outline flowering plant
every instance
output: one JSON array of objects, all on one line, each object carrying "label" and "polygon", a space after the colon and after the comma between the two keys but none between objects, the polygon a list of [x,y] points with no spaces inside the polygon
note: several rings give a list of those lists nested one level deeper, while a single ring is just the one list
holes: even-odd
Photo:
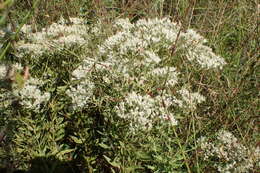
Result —
[{"label": "flowering plant", "polygon": [[[241,143],[240,142],[233,134],[228,131],[224,130],[220,130],[220,131],[216,133],[216,139],[214,140],[206,137],[202,137],[197,140],[199,147],[201,150],[201,155],[204,160],[207,161],[215,160],[214,165],[220,173],[221,172],[237,172],[235,173],[247,172],[253,168],[255,163],[259,163],[260,159],[260,148],[258,147],[254,147],[248,148]],[[216,161],[217,158],[218,161]]]},{"label": "flowering plant", "polygon": [[[197,70],[206,71],[222,69],[226,63],[223,58],[214,54],[211,48],[205,45],[206,40],[191,28],[185,32],[181,31],[181,26],[167,18],[142,19],[133,24],[127,19],[116,19],[110,29],[99,23],[93,27],[85,26],[83,19],[71,18],[72,24],[66,25],[62,20],[45,28],[40,32],[31,33],[29,25],[21,29],[27,39],[19,41],[16,46],[19,57],[24,61],[30,60],[27,55],[32,55],[32,66],[35,67],[31,76],[19,90],[15,88],[11,91],[24,109],[32,114],[37,113],[37,121],[42,122],[46,119],[51,124],[58,124],[61,128],[65,128],[63,121],[70,120],[68,124],[72,124],[78,128],[69,139],[87,150],[89,144],[82,142],[97,134],[89,134],[87,129],[93,126],[92,122],[96,122],[100,126],[98,132],[105,136],[107,134],[117,136],[131,135],[134,141],[142,141],[141,144],[147,142],[137,137],[161,129],[166,133],[162,138],[167,141],[165,145],[161,138],[153,137],[156,141],[153,157],[157,157],[156,164],[160,162],[165,170],[173,171],[173,164],[181,164],[171,159],[175,151],[169,153],[164,151],[159,145],[163,145],[167,148],[175,148],[176,144],[174,133],[167,130],[177,126],[181,121],[182,116],[196,111],[199,104],[205,102],[206,98],[198,86],[193,86],[186,81],[192,77],[182,71],[189,70],[189,66]],[[51,147],[39,146],[46,155],[62,153],[57,156],[61,158],[68,158],[67,154],[73,154],[74,149],[66,149],[65,145],[59,143],[64,136],[64,132],[57,128],[51,133],[61,134],[58,141],[53,143],[53,138],[44,138],[46,143],[50,143]],[[24,119],[18,122],[24,124],[32,124],[27,127],[23,125],[23,132],[14,139],[17,145],[24,139],[26,129],[33,131],[30,126],[36,126],[31,116],[29,119]],[[105,29],[113,31],[107,38],[99,37]],[[112,148],[106,145],[107,139],[98,145],[108,150]],[[112,165],[117,165],[110,160],[104,154],[104,158]],[[22,150],[18,147],[19,153],[25,153],[24,146]],[[157,150],[162,151],[164,159],[160,159],[161,155]],[[120,143],[114,143],[115,147],[122,147]],[[174,43],[175,53],[170,53]],[[81,51],[74,50],[75,47],[82,47]],[[183,160],[185,156],[178,156],[178,160]],[[81,140],[73,135],[84,136]],[[40,127],[37,133],[44,134]],[[142,160],[142,156],[132,156]],[[63,118],[55,118],[61,114]],[[94,45],[93,40],[99,40]],[[34,137],[39,141],[39,136]],[[56,55],[55,52],[61,50]],[[36,78],[41,76],[41,80]],[[27,151],[26,155],[30,155]]]},{"label": "flowering plant", "polygon": [[[119,100],[121,100],[114,109],[116,115],[121,118],[130,122],[130,129],[150,129],[157,120],[171,121],[170,125],[177,125],[177,121],[174,114],[175,110],[173,107],[179,107],[184,110],[195,110],[198,103],[205,101],[205,97],[198,92],[193,92],[188,89],[185,84],[180,84],[179,81],[181,75],[179,71],[178,67],[174,66],[176,57],[169,53],[172,45],[178,38],[178,33],[181,28],[178,24],[171,22],[169,18],[160,19],[156,18],[154,19],[140,20],[135,23],[130,23],[129,19],[119,19],[114,22],[113,29],[116,32],[98,46],[97,56],[93,58],[86,58],[84,61],[73,73],[76,79],[83,78],[85,79],[73,89],[67,91],[68,95],[72,97],[75,109],[81,109],[83,105],[90,97],[96,87],[92,87],[95,82],[87,76],[102,74],[102,81],[107,84],[112,85],[121,95]],[[202,68],[210,69],[213,68],[222,68],[225,63],[224,59],[214,54],[210,48],[204,45],[206,41],[203,37],[190,28],[187,32],[181,32],[179,38],[176,49],[179,58],[183,55],[187,60],[197,64]],[[84,90],[89,94],[86,97],[81,91],[83,87],[88,87]],[[82,94],[71,96],[76,90]],[[176,95],[171,91],[177,88]],[[86,99],[82,100],[83,95]]]}]

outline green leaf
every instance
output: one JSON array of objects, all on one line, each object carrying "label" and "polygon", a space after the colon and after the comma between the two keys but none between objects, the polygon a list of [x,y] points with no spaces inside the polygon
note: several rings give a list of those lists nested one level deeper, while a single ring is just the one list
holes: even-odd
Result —
[{"label": "green leaf", "polygon": [[67,149],[60,151],[58,154],[58,156],[62,156],[75,150],[76,149]]},{"label": "green leaf", "polygon": [[120,164],[113,161],[113,162],[110,161],[112,160],[108,157],[104,155],[103,156],[108,163],[114,167],[119,168],[120,168]]},{"label": "green leaf", "polygon": [[20,153],[21,153],[25,150],[21,148],[17,148],[17,152]]},{"label": "green leaf", "polygon": [[77,144],[82,144],[84,142],[82,140],[74,136],[70,136],[71,139]]},{"label": "green leaf", "polygon": [[149,165],[148,164],[147,168],[154,171],[156,168],[156,167]]},{"label": "green leaf", "polygon": [[105,149],[109,149],[112,148],[107,145],[103,143],[100,143],[99,146]]},{"label": "green leaf", "polygon": [[130,167],[124,168],[125,172],[132,172],[138,169],[142,169],[144,167],[138,166],[134,166]]},{"label": "green leaf", "polygon": [[139,158],[143,160],[147,160],[151,159],[151,156],[146,153],[142,152],[136,152],[135,154],[137,158]]}]

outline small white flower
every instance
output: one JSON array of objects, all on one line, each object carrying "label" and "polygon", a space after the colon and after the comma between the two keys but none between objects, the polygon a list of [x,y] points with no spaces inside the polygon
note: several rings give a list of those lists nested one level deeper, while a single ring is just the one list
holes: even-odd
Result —
[{"label": "small white flower", "polygon": [[132,29],[130,28],[134,27],[134,25],[130,23],[129,19],[127,18],[128,19],[123,19],[121,18],[116,20],[114,25],[117,26],[118,26],[126,30],[128,29]]},{"label": "small white flower", "polygon": [[161,61],[160,57],[153,52],[151,51],[146,50],[145,52],[144,50],[144,54],[146,57],[145,61],[149,63],[154,63],[152,62],[156,63],[159,63]]},{"label": "small white flower", "polygon": [[198,44],[200,45],[194,45],[188,48],[187,57],[190,61],[196,60],[202,67],[210,69],[211,68],[215,68],[219,67],[222,68],[226,63],[223,58],[220,57],[216,55],[212,52],[212,49],[206,46],[202,45]]},{"label": "small white flower", "polygon": [[197,104],[202,103],[204,100],[205,102],[205,97],[198,93],[199,92],[191,93],[187,90],[188,89],[183,88],[177,92],[180,94],[181,94],[182,98],[182,99],[186,104],[184,105],[191,109],[195,109]]},{"label": "small white flower", "polygon": [[5,78],[6,72],[7,72],[6,65],[4,65],[0,64],[0,80],[4,78]]},{"label": "small white flower", "polygon": [[22,32],[27,34],[28,33],[32,32],[32,26],[30,25],[24,24],[21,29]]},{"label": "small white flower", "polygon": [[161,77],[166,78],[166,84],[167,86],[171,86],[171,87],[178,83],[178,77],[179,73],[177,71],[175,67],[164,67],[162,68],[156,68],[151,71],[150,74],[152,74],[152,75]]},{"label": "small white flower", "polygon": [[198,142],[198,146],[202,149],[203,153],[204,160],[208,160],[212,158],[216,161],[215,157],[216,158],[220,158],[218,159],[221,161],[215,162],[214,166],[218,169],[219,172],[235,172],[233,173],[249,172],[253,168],[256,163],[260,161],[259,148],[253,148],[255,147],[248,148],[241,144],[237,138],[231,133],[225,130],[220,130],[217,134],[217,138],[215,141],[209,139],[211,138],[202,137],[196,142]]},{"label": "small white flower", "polygon": [[59,38],[56,40],[53,41],[58,44],[70,45],[83,44],[87,41],[85,39],[78,35],[72,34],[71,35],[65,36],[63,36]]},{"label": "small white flower", "polygon": [[41,32],[32,33],[31,30],[31,26],[29,25],[23,25],[25,26],[21,29],[26,35],[26,36],[29,41],[30,42],[26,42],[23,40],[17,42],[16,48],[20,54],[17,55],[20,56],[24,56],[24,54],[32,54],[35,56],[40,56],[44,53],[47,52],[51,52],[54,50],[58,50],[60,47],[65,46],[70,47],[74,45],[82,45],[87,43],[88,42],[87,37],[87,28],[83,23],[83,19],[75,18],[70,18],[70,19],[72,23],[71,25],[65,25],[64,21],[61,20],[60,22],[51,24],[48,28],[43,28]]},{"label": "small white flower", "polygon": [[32,78],[31,78],[27,80],[25,84],[21,90],[15,90],[14,93],[16,96],[20,98],[20,104],[28,108],[37,110],[39,109],[41,104],[46,103],[50,98],[50,93],[48,92],[43,92],[39,89],[40,85],[41,87],[42,81]]},{"label": "small white flower", "polygon": [[153,98],[148,95],[142,95],[138,94],[135,92],[130,92],[123,102],[120,102],[118,106],[116,108],[116,112],[118,116],[129,121],[130,121],[130,128],[134,133],[134,131],[139,129],[146,130],[150,130],[153,126],[154,122],[159,119],[163,122],[167,122],[171,125],[173,126],[177,125],[177,122],[172,114],[167,111],[167,106],[163,107],[161,100],[159,97]]},{"label": "small white flower", "polygon": [[86,78],[86,79],[80,82],[80,83],[73,87],[71,86],[66,92],[66,93],[72,100],[72,106],[73,110],[78,110],[84,108],[92,97],[93,93],[93,89],[95,88],[94,82],[93,84],[89,79]]}]

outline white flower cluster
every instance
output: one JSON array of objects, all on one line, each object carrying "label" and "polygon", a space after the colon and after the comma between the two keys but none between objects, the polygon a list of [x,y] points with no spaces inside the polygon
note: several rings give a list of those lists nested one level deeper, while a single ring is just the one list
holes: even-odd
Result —
[{"label": "white flower cluster", "polygon": [[222,68],[222,66],[226,64],[226,63],[223,58],[214,54],[211,48],[201,44],[197,44],[197,45],[192,46],[186,50],[188,50],[188,52],[187,56],[190,61],[195,60],[203,67],[208,68],[214,68],[218,67]]},{"label": "white flower cluster", "polygon": [[93,90],[95,87],[94,83],[89,80],[90,79],[86,79],[84,80],[83,80],[78,84],[75,86],[71,86],[66,92],[66,93],[72,100],[72,106],[73,110],[77,110],[81,108],[84,108],[88,102],[91,98],[93,94]]},{"label": "white flower cluster", "polygon": [[159,101],[160,100],[152,98],[148,95],[142,95],[135,93],[137,92],[133,92],[128,94],[124,101],[120,102],[118,106],[116,108],[116,112],[118,116],[122,118],[130,121],[130,130],[134,131],[140,129],[148,130],[152,128],[154,121],[159,119],[165,121],[169,122],[172,125],[177,125],[177,122],[172,114],[167,111],[167,106],[164,107]]},{"label": "white flower cluster", "polygon": [[[92,97],[93,95],[93,91],[95,88],[95,83],[91,79],[92,72],[96,71],[97,72],[101,72],[105,70],[106,70],[106,74],[108,72],[109,68],[111,65],[111,63],[105,62],[97,62],[97,60],[86,57],[81,64],[81,65],[76,68],[72,73],[72,83],[76,83],[71,86],[70,86],[66,92],[66,93],[72,100],[72,106],[73,110],[78,110],[84,108],[89,101]],[[104,81],[108,80],[109,83],[109,79],[104,76],[103,75]]]},{"label": "white flower cluster", "polygon": [[187,89],[183,88],[177,92],[180,94],[181,94],[183,102],[182,100],[179,105],[181,107],[186,107],[193,110],[196,109],[196,105],[205,101],[205,97],[201,95],[201,94],[197,92],[193,93],[190,93]]},{"label": "white flower cluster", "polygon": [[[175,41],[181,28],[178,24],[171,22],[169,18],[158,19],[157,18],[145,20],[143,19],[138,21],[134,24],[130,24],[129,19],[119,19],[115,22],[115,26],[119,31],[114,35],[107,39],[99,48],[100,54],[108,54],[109,57],[114,58],[116,57],[121,58],[130,53],[133,54],[138,54],[142,56],[148,53],[153,56],[149,56],[152,62],[159,63],[161,59],[158,56],[156,52],[161,48],[170,48]],[[225,63],[224,59],[216,55],[212,51],[212,49],[203,44],[207,41],[203,37],[191,29],[188,29],[187,32],[181,32],[180,37],[180,42],[177,46],[177,50],[181,49],[186,51],[186,55],[190,61],[195,61],[203,67],[208,68],[222,67]],[[159,48],[150,52],[149,47],[156,45]]]},{"label": "white flower cluster", "polygon": [[6,65],[4,65],[0,64],[0,80],[4,78],[5,78],[7,70],[6,67]]},{"label": "white flower cluster", "polygon": [[[260,148],[256,147],[248,148],[241,144],[238,140],[233,134],[229,132],[224,130],[220,130],[217,134],[217,138],[215,142],[205,137],[203,137],[199,138],[198,142],[199,146],[203,152],[203,159],[209,161],[212,157],[212,159],[217,158],[221,160],[223,162],[219,162],[215,164],[215,166],[218,170],[219,172],[223,172],[227,173],[229,172],[240,173],[249,172],[254,166],[254,164],[256,164],[260,162]],[[211,141],[213,142],[208,142]]]},{"label": "white flower cluster", "polygon": [[73,78],[74,80],[78,80],[83,79],[89,76],[90,72],[96,70],[96,71],[100,71],[104,70],[112,65],[110,63],[102,62],[98,62],[94,59],[92,59],[88,57],[86,57],[83,61],[79,67],[72,72]]},{"label": "white flower cluster", "polygon": [[185,33],[181,33],[180,36],[180,40],[185,43],[181,45],[180,46],[187,51],[186,57],[191,61],[195,61],[194,60],[202,66],[202,67],[210,69],[211,68],[218,68],[216,67],[222,68],[226,63],[224,59],[214,53],[211,48],[205,45],[204,45],[207,41],[206,39],[197,33],[192,29],[188,29]]},{"label": "white flower cluster", "polygon": [[93,60],[85,59],[81,65],[76,69],[72,72],[73,77],[72,80],[75,81],[79,81],[74,86],[70,86],[68,90],[67,88],[66,94],[72,99],[72,106],[73,110],[76,110],[84,108],[88,102],[92,97],[93,93],[93,91],[95,87],[94,83],[90,80],[90,76],[91,70],[94,66],[95,64]]},{"label": "white flower cluster", "polygon": [[175,86],[173,85],[177,84],[178,74],[179,74],[176,70],[176,68],[172,67],[165,67],[161,68],[155,68],[150,72],[148,73],[151,74],[154,78],[154,76],[156,77],[160,77],[165,78],[166,76],[166,81],[165,85],[168,86]]},{"label": "white flower cluster", "polygon": [[115,20],[114,25],[123,28],[121,29],[126,29],[127,30],[133,28],[134,26],[135,25],[131,24],[128,18],[124,19],[120,18],[120,19]]},{"label": "white flower cluster", "polygon": [[54,23],[49,26],[50,27],[44,28],[43,28],[41,32],[37,32],[33,33],[32,30],[32,26],[28,25],[24,25],[21,30],[26,36],[28,40],[28,41],[23,40],[18,42],[16,46],[16,48],[20,54],[17,56],[22,56],[25,54],[31,53],[35,56],[40,56],[45,52],[47,51],[52,52],[53,50],[57,50],[58,48],[66,46],[66,47],[70,47],[74,45],[82,45],[87,43],[88,41],[87,34],[87,28],[85,24],[84,26],[84,22],[83,19],[75,18],[70,18],[70,20],[72,24],[68,25],[65,24],[64,19],[61,19],[58,23]]},{"label": "white flower cluster", "polygon": [[13,91],[14,95],[18,97],[20,101],[19,103],[27,108],[38,110],[42,104],[47,102],[50,98],[50,93],[41,91],[40,88],[42,86],[43,82],[37,79],[31,78],[25,82],[25,84],[22,89],[17,89]]}]

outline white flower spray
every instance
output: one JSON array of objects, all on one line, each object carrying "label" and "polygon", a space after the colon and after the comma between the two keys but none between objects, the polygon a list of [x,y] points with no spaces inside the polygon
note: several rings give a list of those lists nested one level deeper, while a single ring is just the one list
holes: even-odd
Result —
[{"label": "white flower spray", "polygon": [[84,20],[79,18],[70,18],[71,23],[70,25],[66,25],[64,19],[62,18],[56,23],[52,23],[49,27],[43,28],[41,32],[37,32],[33,33],[30,25],[24,25],[21,30],[25,35],[27,37],[27,41],[23,40],[17,42],[16,47],[16,48],[18,52],[17,56],[21,57],[27,54],[31,54],[36,57],[41,55],[46,52],[53,52],[53,50],[58,50],[58,49],[63,47],[67,47],[67,48],[75,45],[80,46],[88,43],[88,39],[87,35],[88,27],[84,24]]},{"label": "white flower spray", "polygon": [[[239,141],[233,134],[228,131],[224,130],[221,130],[217,132],[215,141],[209,138],[203,137],[202,137],[198,139],[198,145],[202,151],[202,156],[204,160],[209,161],[213,159],[215,163],[214,165],[219,172],[226,172],[243,173],[250,172],[254,166],[254,164],[256,164],[260,162],[260,148],[258,147],[252,147],[248,148],[239,142]],[[216,158],[220,159],[218,160],[220,161],[216,161]]]},{"label": "white flower spray", "polygon": [[[170,88],[172,88],[178,83],[179,73],[177,68],[172,66],[162,66],[164,61],[172,58],[167,55],[162,56],[159,52],[163,49],[170,49],[172,45],[175,41],[181,28],[177,23],[171,22],[169,18],[164,18],[160,19],[156,18],[154,19],[142,19],[134,23],[130,23],[129,19],[119,19],[115,21],[114,26],[116,33],[105,40],[99,47],[99,55],[106,58],[104,63],[110,63],[110,66],[116,74],[120,74],[130,81],[136,81],[136,86],[144,87],[144,85],[151,83],[156,83],[163,87],[169,88],[157,96],[151,97],[144,92],[136,91],[134,87],[127,95],[127,92],[125,98],[116,108],[116,114],[120,117],[130,121],[131,129],[137,128],[150,129],[153,123],[156,118],[163,119],[168,119],[172,120],[172,125],[176,125],[177,121],[174,117],[174,111],[172,105],[178,106],[183,109],[188,109],[195,110],[197,105],[205,101],[205,97],[198,92],[192,92],[183,86],[177,93],[182,97],[179,99],[172,95]],[[205,46],[206,39],[192,29],[188,29],[187,32],[180,32],[180,41],[177,46],[177,50],[182,50],[189,61],[199,64],[203,68],[209,69],[214,68],[221,68],[226,64],[224,59],[214,54],[211,48]],[[165,103],[170,95],[172,104],[167,107]]]},{"label": "white flower spray", "polygon": [[25,82],[24,86],[20,89],[17,89],[13,91],[14,95],[18,97],[19,99],[19,103],[23,106],[30,109],[36,110],[36,111],[40,109],[40,106],[45,103],[47,103],[50,98],[50,93],[41,91],[40,87],[44,84],[43,83],[41,80],[35,79],[31,77],[31,78],[26,81]]}]

